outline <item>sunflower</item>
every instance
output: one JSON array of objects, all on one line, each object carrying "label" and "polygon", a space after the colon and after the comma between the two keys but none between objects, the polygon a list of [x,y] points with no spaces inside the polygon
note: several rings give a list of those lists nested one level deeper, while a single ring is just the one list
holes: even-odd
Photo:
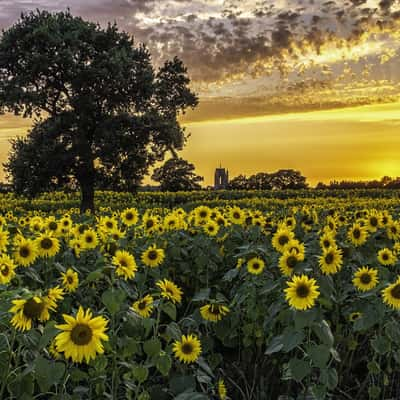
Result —
[{"label": "sunflower", "polygon": [[294,250],[289,251],[283,253],[279,260],[279,267],[283,275],[288,276],[292,275],[293,271],[297,264],[301,261],[301,257],[299,257],[299,253],[295,253],[297,252]]},{"label": "sunflower", "polygon": [[16,244],[14,251],[14,258],[17,263],[18,264],[26,267],[34,263],[38,255],[35,241],[29,239],[21,238]]},{"label": "sunflower", "polygon": [[287,283],[289,287],[284,290],[286,294],[286,300],[288,301],[289,305],[299,310],[305,310],[314,306],[315,300],[320,294],[318,290],[319,287],[316,283],[315,279],[309,278],[305,275],[299,276],[293,276],[292,280]]},{"label": "sunflower", "polygon": [[387,226],[386,230],[388,238],[392,240],[398,240],[400,237],[400,224],[397,220],[396,222],[392,221],[391,221]]},{"label": "sunflower", "polygon": [[353,283],[356,288],[361,291],[367,291],[372,289],[379,283],[378,276],[378,272],[376,269],[365,267],[361,267],[354,273]]},{"label": "sunflower", "polygon": [[73,270],[73,269],[69,268],[65,273],[61,273],[62,279],[62,283],[66,291],[70,293],[75,292],[79,284],[79,280],[78,273]]},{"label": "sunflower", "polygon": [[258,257],[254,257],[247,262],[247,268],[248,272],[252,274],[257,275],[263,272],[265,265],[264,261],[260,258]]},{"label": "sunflower", "polygon": [[90,228],[84,231],[84,232],[80,237],[80,241],[83,249],[95,249],[98,243],[98,239],[96,231]]},{"label": "sunflower", "polygon": [[197,206],[193,211],[195,218],[195,224],[197,225],[201,225],[210,219],[212,211],[209,207],[205,206]]},{"label": "sunflower", "polygon": [[391,307],[399,311],[400,307],[400,276],[398,276],[397,280],[392,284],[391,284],[384,289],[382,291],[382,295],[384,303],[388,304]]},{"label": "sunflower", "polygon": [[58,305],[57,304],[58,301],[63,299],[64,297],[64,293],[63,289],[58,286],[49,289],[46,296],[43,297],[49,310],[54,311],[56,310]]},{"label": "sunflower", "polygon": [[169,230],[179,229],[181,225],[181,221],[179,217],[177,215],[173,214],[168,214],[164,219],[163,224],[163,226],[167,232]]},{"label": "sunflower", "polygon": [[397,260],[397,258],[393,252],[389,249],[387,248],[385,248],[378,251],[377,258],[380,264],[384,265],[385,266],[391,266],[395,264]]},{"label": "sunflower", "polygon": [[289,229],[283,225],[281,225],[281,226],[275,233],[272,238],[272,246],[278,251],[282,253],[284,252],[285,248],[285,247],[289,242],[290,240],[294,239],[294,233]]},{"label": "sunflower", "polygon": [[349,321],[354,322],[362,316],[362,313],[360,312],[352,312],[349,316]]},{"label": "sunflower", "polygon": [[203,318],[204,319],[208,321],[217,322],[221,320],[225,315],[229,313],[229,308],[223,305],[215,304],[206,304],[200,308],[200,313]]},{"label": "sunflower", "polygon": [[146,296],[140,299],[133,303],[132,308],[136,313],[145,318],[147,318],[152,314],[153,310],[153,304],[154,300],[152,296],[150,295],[146,295]]},{"label": "sunflower", "polygon": [[101,218],[100,216],[99,226],[101,230],[108,232],[118,227],[118,223],[116,219],[112,217],[108,216],[102,216]]},{"label": "sunflower", "polygon": [[31,231],[35,232],[39,232],[42,230],[44,223],[42,218],[38,216],[36,216],[32,218],[29,225]]},{"label": "sunflower", "polygon": [[209,220],[203,227],[204,232],[210,236],[215,236],[218,234],[220,227],[217,222],[216,222],[213,220]]},{"label": "sunflower", "polygon": [[297,257],[299,261],[304,261],[305,257],[305,246],[302,242],[301,244],[297,239],[292,239],[284,246],[284,250],[283,253],[289,253],[293,251],[296,253],[296,257]]},{"label": "sunflower", "polygon": [[245,222],[245,218],[246,216],[244,211],[240,208],[236,206],[234,207],[232,207],[229,211],[229,218],[232,223],[236,224],[241,225]]},{"label": "sunflower", "polygon": [[227,390],[223,379],[219,379],[217,384],[217,388],[218,394],[220,400],[226,400],[227,398]]},{"label": "sunflower", "polygon": [[342,252],[339,248],[335,247],[331,247],[323,251],[323,254],[319,258],[319,264],[322,272],[327,275],[334,274],[338,272],[341,268],[343,263]]},{"label": "sunflower", "polygon": [[1,228],[0,231],[0,252],[1,252],[5,251],[9,242],[9,232],[7,231],[3,231]]},{"label": "sunflower", "polygon": [[180,341],[176,340],[173,345],[173,351],[176,358],[180,361],[188,364],[196,361],[201,353],[201,344],[199,339],[194,335],[183,335]]},{"label": "sunflower", "polygon": [[347,236],[350,242],[355,246],[359,246],[363,245],[366,241],[368,237],[368,231],[366,227],[358,223],[355,223],[350,229],[347,234]]},{"label": "sunflower", "polygon": [[138,224],[137,223],[139,218],[139,214],[137,209],[135,208],[130,208],[123,210],[120,216],[122,221],[126,226],[130,226]]},{"label": "sunflower", "polygon": [[157,216],[145,215],[143,217],[142,225],[144,230],[149,234],[153,233],[157,228],[159,224]]},{"label": "sunflower", "polygon": [[129,279],[133,279],[137,270],[137,266],[134,257],[128,252],[124,250],[117,250],[112,260],[113,263],[116,267],[116,276],[123,276],[125,280]]},{"label": "sunflower", "polygon": [[103,354],[104,352],[102,341],[108,341],[108,337],[105,333],[108,322],[104,317],[100,316],[92,318],[92,312],[88,308],[85,312],[80,305],[76,318],[70,315],[62,314],[66,324],[55,325],[55,327],[63,331],[55,337],[56,348],[58,352],[63,352],[66,358],[71,358],[73,362],[83,363],[84,362],[89,363],[90,360],[95,358],[97,354]]},{"label": "sunflower", "polygon": [[54,234],[55,235],[59,233],[60,227],[59,223],[56,220],[54,216],[49,216],[45,221],[44,226],[45,230],[47,230]]},{"label": "sunflower", "polygon": [[322,249],[322,250],[327,249],[331,247],[336,247],[336,242],[332,234],[330,233],[325,232],[320,238],[320,240],[319,242]]},{"label": "sunflower", "polygon": [[367,223],[368,230],[371,232],[375,232],[380,226],[381,217],[379,213],[377,211],[373,210],[371,210],[368,215],[366,223]]},{"label": "sunflower", "polygon": [[182,295],[183,293],[181,289],[171,281],[167,279],[157,281],[156,285],[161,289],[161,296],[167,299],[172,301],[174,303],[180,303],[182,299]]},{"label": "sunflower", "polygon": [[16,266],[14,262],[8,255],[4,254],[0,256],[0,284],[5,285],[9,283],[15,276],[16,275],[15,270]]},{"label": "sunflower", "polygon": [[12,300],[13,305],[8,311],[14,314],[11,320],[11,324],[18,330],[24,331],[32,329],[32,322],[36,320],[43,322],[47,321],[50,317],[48,304],[46,298],[42,298],[38,296],[34,296],[27,299],[18,299]]},{"label": "sunflower", "polygon": [[39,256],[44,257],[52,257],[56,255],[59,251],[60,249],[60,243],[58,239],[49,234],[43,233],[35,240]]},{"label": "sunflower", "polygon": [[165,257],[165,253],[163,249],[159,248],[156,247],[156,245],[152,245],[142,253],[141,258],[142,263],[145,265],[152,268],[153,268],[157,267],[163,263]]}]

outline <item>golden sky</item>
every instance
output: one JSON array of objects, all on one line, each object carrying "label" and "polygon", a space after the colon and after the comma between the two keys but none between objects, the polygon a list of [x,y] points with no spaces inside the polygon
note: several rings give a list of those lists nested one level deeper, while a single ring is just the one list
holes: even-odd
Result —
[{"label": "golden sky", "polygon": [[[181,120],[190,136],[182,155],[195,164],[199,174],[205,176],[205,184],[211,184],[214,170],[219,163],[228,168],[231,178],[241,173],[269,172],[282,168],[297,168],[313,183],[335,179],[371,179],[387,175],[400,176],[400,0],[114,0],[1,0],[0,5],[0,28],[6,29],[18,20],[19,14],[37,8],[53,11],[65,10],[68,6],[73,14],[104,24],[115,20],[119,27],[133,35],[137,43],[144,42],[150,50],[156,67],[177,54],[188,68],[192,88],[199,94],[200,104],[195,110],[190,110]],[[8,139],[18,134],[24,134],[29,127],[29,122],[6,115],[0,117],[0,162],[4,161],[9,148]]]}]

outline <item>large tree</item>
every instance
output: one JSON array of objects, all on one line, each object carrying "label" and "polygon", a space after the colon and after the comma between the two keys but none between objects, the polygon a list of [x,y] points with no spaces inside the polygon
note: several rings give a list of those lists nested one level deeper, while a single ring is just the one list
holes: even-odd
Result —
[{"label": "large tree", "polygon": [[180,112],[184,113],[186,108],[197,106],[198,99],[190,89],[186,68],[178,58],[166,61],[157,71],[153,68],[150,55],[144,44],[136,46],[131,36],[110,24],[104,29],[98,25],[73,16],[68,11],[54,14],[39,10],[22,15],[18,22],[2,34],[0,42],[0,111],[8,111],[24,117],[35,117],[34,125],[26,137],[14,140],[10,156],[5,168],[16,192],[32,196],[41,191],[49,190],[75,182],[80,186],[82,196],[81,211],[94,210],[94,189],[97,182],[106,182],[110,187],[120,190],[134,190],[154,163],[163,159],[167,151],[175,152],[183,147],[186,134],[177,119]]},{"label": "large tree", "polygon": [[195,166],[182,158],[175,157],[168,160],[160,167],[154,170],[152,177],[153,180],[160,183],[160,189],[164,191],[186,191],[197,190],[201,188],[200,182],[205,179],[195,173]]}]

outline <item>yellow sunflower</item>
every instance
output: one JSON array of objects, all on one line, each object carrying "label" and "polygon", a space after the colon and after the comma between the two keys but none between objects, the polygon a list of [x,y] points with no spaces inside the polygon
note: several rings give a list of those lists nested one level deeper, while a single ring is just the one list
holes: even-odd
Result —
[{"label": "yellow sunflower", "polygon": [[219,379],[218,382],[217,387],[218,395],[220,400],[226,400],[227,398],[227,390],[223,379]]},{"label": "yellow sunflower", "polygon": [[9,232],[4,230],[0,229],[0,252],[1,252],[5,251],[9,242]]},{"label": "yellow sunflower", "polygon": [[395,254],[389,249],[387,248],[385,248],[378,251],[377,258],[380,264],[384,265],[385,266],[391,266],[395,264],[397,260],[397,258]]},{"label": "yellow sunflower", "polygon": [[10,321],[12,325],[18,330],[25,331],[31,329],[33,321],[39,321],[44,322],[49,320],[50,316],[49,312],[49,308],[46,298],[42,298],[38,296],[34,296],[27,299],[16,299],[11,301],[13,305],[8,311],[14,314]]},{"label": "yellow sunflower", "polygon": [[291,230],[286,227],[282,225],[281,225],[277,231],[275,233],[272,238],[272,246],[278,251],[282,253],[285,251],[285,247],[289,242],[290,240],[294,239],[294,234]]},{"label": "yellow sunflower", "polygon": [[201,344],[199,339],[194,335],[183,335],[180,341],[176,340],[173,345],[173,351],[177,359],[182,362],[187,364],[195,362],[201,354]]},{"label": "yellow sunflower", "polygon": [[22,266],[26,267],[34,263],[38,255],[35,241],[29,239],[21,238],[16,244],[14,250],[14,258],[17,263]]},{"label": "yellow sunflower", "polygon": [[78,273],[76,272],[71,268],[69,268],[65,273],[61,273],[62,281],[62,285],[64,286],[65,290],[69,292],[70,293],[75,292],[77,288],[79,285],[79,280]]},{"label": "yellow sunflower", "polygon": [[325,232],[320,238],[320,242],[319,240],[320,245],[323,250],[332,247],[336,247],[336,243],[335,239],[332,235],[331,233],[327,233]]},{"label": "yellow sunflower", "polygon": [[145,318],[147,318],[152,314],[153,310],[153,304],[154,300],[152,296],[150,295],[146,295],[146,296],[140,299],[133,303],[132,308],[136,313]]},{"label": "yellow sunflower", "polygon": [[3,253],[0,257],[0,284],[5,285],[9,283],[15,276],[16,275],[15,270],[16,266],[14,262],[8,255],[4,254]]},{"label": "yellow sunflower", "polygon": [[115,270],[117,276],[123,276],[125,280],[129,279],[133,279],[137,270],[137,266],[134,257],[128,252],[124,250],[117,250],[112,260],[113,263],[116,267],[116,272]]},{"label": "yellow sunflower", "polygon": [[222,317],[223,317],[229,313],[229,308],[223,305],[215,304],[206,304],[200,308],[200,313],[203,318],[208,321],[215,322],[221,321]]},{"label": "yellow sunflower", "polygon": [[378,270],[372,268],[364,267],[360,267],[354,274],[353,283],[356,288],[361,291],[367,291],[372,289],[379,283],[378,276]]},{"label": "yellow sunflower", "polygon": [[245,218],[246,216],[244,211],[240,208],[236,206],[234,207],[232,207],[229,211],[229,218],[232,223],[241,225],[245,222]]},{"label": "yellow sunflower", "polygon": [[341,268],[343,263],[343,259],[342,252],[339,248],[335,247],[331,247],[324,250],[322,255],[319,258],[319,264],[322,272],[327,275],[334,274],[338,272]]},{"label": "yellow sunflower", "polygon": [[399,310],[400,308],[400,276],[398,276],[397,280],[392,284],[391,284],[384,289],[382,291],[382,295],[384,303],[397,310]]},{"label": "yellow sunflower", "polygon": [[136,225],[138,221],[139,217],[139,214],[137,209],[135,208],[128,208],[123,211],[120,216],[123,223],[128,226]]},{"label": "yellow sunflower", "polygon": [[98,237],[96,231],[90,228],[86,229],[79,239],[80,239],[81,245],[83,249],[95,249],[98,244]]},{"label": "yellow sunflower", "polygon": [[399,239],[400,237],[400,223],[397,221],[391,221],[391,222],[387,224],[386,230],[388,238],[395,241]]},{"label": "yellow sunflower", "polygon": [[362,316],[362,313],[360,312],[352,312],[349,316],[349,321],[354,322]]},{"label": "yellow sunflower", "polygon": [[264,262],[261,258],[257,257],[254,257],[248,261],[247,264],[247,269],[249,273],[256,275],[262,273],[265,267],[265,263]]},{"label": "yellow sunflower", "polygon": [[102,341],[108,341],[109,339],[105,332],[107,328],[108,321],[104,317],[100,316],[92,318],[92,313],[89,308],[85,311],[80,306],[76,318],[70,315],[62,314],[66,323],[57,325],[56,328],[62,330],[55,338],[56,350],[64,353],[65,358],[71,358],[73,362],[81,363],[84,362],[89,363],[91,359],[95,359],[96,355],[105,353]]},{"label": "yellow sunflower", "polygon": [[195,218],[195,224],[197,225],[201,225],[203,224],[210,219],[212,211],[209,207],[205,206],[197,206],[193,211]]},{"label": "yellow sunflower", "polygon": [[305,257],[305,245],[297,240],[298,239],[292,239],[284,246],[284,250],[283,253],[289,253],[293,251],[296,253],[296,256],[299,261],[304,261]]},{"label": "yellow sunflower", "polygon": [[204,232],[210,236],[215,236],[218,234],[220,226],[219,227],[218,223],[213,220],[209,220],[203,227]]},{"label": "yellow sunflower", "polygon": [[305,310],[314,306],[316,298],[320,295],[318,288],[320,287],[316,283],[315,279],[309,278],[305,275],[300,276],[293,276],[292,280],[287,283],[289,287],[284,290],[286,294],[286,300],[288,301],[289,305],[299,310]]},{"label": "yellow sunflower", "polygon": [[294,250],[290,251],[288,251],[283,253],[279,260],[279,267],[283,275],[287,276],[291,276],[296,266],[301,260],[298,253]]},{"label": "yellow sunflower", "polygon": [[356,246],[360,246],[364,244],[366,241],[368,237],[368,231],[366,227],[358,223],[355,223],[350,229],[347,234],[347,236],[349,240],[352,244]]},{"label": "yellow sunflower", "polygon": [[42,233],[35,241],[39,256],[44,257],[53,257],[59,252],[60,248],[60,244],[59,240],[51,235],[52,234]]},{"label": "yellow sunflower", "polygon": [[182,299],[182,295],[183,293],[181,289],[171,281],[167,279],[157,281],[156,285],[160,288],[161,292],[161,296],[167,299],[172,301],[174,303],[180,303]]},{"label": "yellow sunflower", "polygon": [[159,223],[158,217],[149,215],[144,215],[142,221],[142,225],[144,230],[149,234],[153,233],[158,227]]},{"label": "yellow sunflower", "polygon": [[381,215],[376,211],[375,210],[371,210],[370,212],[369,210],[369,214],[366,221],[368,229],[371,232],[375,232],[380,226],[381,219]]},{"label": "yellow sunflower", "polygon": [[163,263],[165,257],[165,253],[163,249],[159,248],[156,247],[156,245],[152,245],[142,253],[141,258],[143,264],[149,267],[153,268],[157,267]]}]

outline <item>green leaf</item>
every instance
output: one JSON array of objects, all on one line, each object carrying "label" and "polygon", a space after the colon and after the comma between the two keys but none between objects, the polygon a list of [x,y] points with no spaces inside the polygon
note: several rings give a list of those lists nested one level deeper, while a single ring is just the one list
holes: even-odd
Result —
[{"label": "green leaf", "polygon": [[38,356],[35,361],[35,378],[42,392],[47,392],[53,384],[58,384],[61,379],[64,375],[65,371],[65,366],[63,362],[58,362],[50,361],[41,356]]},{"label": "green leaf", "polygon": [[110,288],[103,293],[101,297],[103,304],[104,304],[111,315],[115,315],[120,309],[126,297],[126,295],[124,291],[120,289],[118,289]]},{"label": "green leaf", "polygon": [[100,279],[103,275],[103,269],[104,268],[93,271],[89,273],[84,281],[84,283],[88,283],[96,281]]},{"label": "green leaf", "polygon": [[55,326],[55,321],[49,321],[46,325],[44,329],[43,333],[39,341],[38,346],[39,350],[40,350],[46,347],[56,335],[59,331]]},{"label": "green leaf", "polygon": [[177,313],[176,308],[174,304],[170,302],[169,302],[162,304],[162,311],[164,311],[171,319],[175,321],[176,319]]},{"label": "green leaf", "polygon": [[326,367],[331,355],[330,348],[325,345],[317,345],[315,346],[311,346],[307,348],[307,353],[310,357],[314,365],[321,369]]},{"label": "green leaf", "polygon": [[332,390],[337,386],[338,382],[338,377],[336,369],[332,368],[328,368],[330,369],[325,369],[321,370],[320,377],[320,382],[325,385],[328,389]]},{"label": "green leaf", "polygon": [[311,368],[309,364],[309,362],[295,358],[294,358],[289,361],[289,368],[292,378],[299,382],[311,373]]},{"label": "green leaf", "polygon": [[392,321],[385,325],[385,332],[387,337],[393,342],[397,344],[400,344],[400,324],[397,323],[393,321]]},{"label": "green leaf", "polygon": [[176,395],[185,392],[189,391],[193,392],[194,391],[196,386],[196,382],[194,376],[175,376],[169,380],[169,383],[171,391]]},{"label": "green leaf", "polygon": [[197,301],[201,301],[208,300],[210,295],[211,289],[209,288],[204,288],[206,289],[202,289],[193,296],[192,301],[196,302]]},{"label": "green leaf", "polygon": [[383,336],[378,336],[370,341],[373,348],[377,353],[382,355],[385,354],[390,351],[390,347],[391,348],[389,339]]},{"label": "green leaf", "polygon": [[311,388],[311,391],[314,398],[313,400],[323,400],[326,398],[327,390],[326,392],[326,387],[323,385],[316,385]]},{"label": "green leaf", "polygon": [[15,399],[32,398],[29,396],[33,395],[34,389],[34,380],[33,373],[29,373],[25,374],[23,373],[16,376],[15,380],[11,381],[8,387],[9,392],[14,395]]},{"label": "green leaf", "polygon": [[289,327],[284,333],[282,338],[283,350],[284,352],[288,352],[292,350],[303,342],[305,335],[303,331],[294,331],[292,327]]},{"label": "green leaf", "polygon": [[312,328],[314,332],[322,342],[330,348],[333,347],[334,342],[334,338],[331,330],[328,324],[324,319],[320,323],[316,324],[314,324]]},{"label": "green leaf", "polygon": [[209,400],[209,397],[206,395],[201,393],[191,392],[184,392],[186,393],[182,393],[174,398],[174,400]]},{"label": "green leaf", "polygon": [[146,341],[143,345],[143,348],[146,354],[150,357],[152,357],[160,354],[161,350],[161,342],[156,338]]},{"label": "green leaf", "polygon": [[268,355],[281,351],[283,347],[282,339],[282,335],[280,335],[273,338],[270,343],[264,354],[267,355]]},{"label": "green leaf", "polygon": [[180,340],[182,336],[182,333],[178,324],[174,322],[172,322],[167,326],[166,331],[167,336],[168,334],[169,340],[173,339],[176,340]]},{"label": "green leaf", "polygon": [[156,363],[156,367],[158,370],[163,376],[167,376],[169,373],[172,363],[170,356],[168,354],[164,353],[165,354],[161,354],[157,359]]},{"label": "green leaf", "polygon": [[237,268],[235,268],[230,270],[223,276],[222,280],[225,281],[231,282],[234,278],[236,278],[239,273],[239,269]]},{"label": "green leaf", "polygon": [[313,309],[305,311],[294,311],[294,318],[295,326],[296,330],[300,330],[304,328],[304,327],[311,326],[315,320],[317,316],[318,312],[317,309],[313,308]]},{"label": "green leaf", "polygon": [[149,373],[148,368],[145,367],[140,365],[137,365],[132,368],[132,374],[133,376],[140,384],[146,381],[148,377]]}]

